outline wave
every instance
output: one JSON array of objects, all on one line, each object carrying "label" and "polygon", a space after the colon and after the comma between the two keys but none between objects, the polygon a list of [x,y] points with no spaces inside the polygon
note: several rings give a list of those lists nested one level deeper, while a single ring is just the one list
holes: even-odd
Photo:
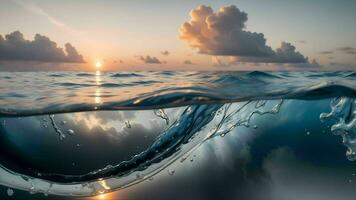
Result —
[{"label": "wave", "polygon": [[112,75],[109,76],[117,78],[123,78],[136,77],[140,77],[144,76],[138,73],[129,73],[123,72],[121,73],[116,73]]},{"label": "wave", "polygon": [[319,118],[323,121],[332,120],[335,122],[331,127],[331,132],[335,135],[342,137],[343,144],[347,147],[346,157],[351,161],[356,161],[356,100],[348,98],[343,97],[339,97],[331,101],[330,105],[331,109],[331,113],[322,113]]},{"label": "wave", "polygon": [[[356,160],[355,131],[355,107],[356,85],[354,76],[349,76],[350,72],[278,72],[273,73],[259,72],[207,72],[203,73],[189,72],[148,72],[138,75],[119,73],[93,74],[93,76],[81,76],[81,80],[77,82],[67,81],[79,74],[67,72],[65,76],[47,78],[52,74],[40,74],[35,81],[27,73],[16,79],[12,73],[6,74],[18,82],[11,85],[4,80],[0,80],[0,118],[4,120],[0,126],[0,130],[6,129],[6,119],[15,119],[27,116],[42,116],[49,115],[50,125],[62,140],[66,138],[66,132],[62,131],[55,118],[56,114],[64,114],[87,111],[130,110],[151,110],[155,116],[166,122],[167,128],[159,134],[147,148],[130,158],[87,173],[73,174],[51,173],[37,169],[24,169],[20,170],[0,165],[0,184],[34,193],[38,193],[72,196],[90,196],[121,189],[134,185],[150,178],[178,160],[184,162],[200,146],[205,142],[217,136],[223,137],[238,127],[249,127],[251,119],[266,115],[277,115],[287,99],[317,100],[335,98],[330,105],[331,109],[330,113],[321,114],[321,120],[335,120],[331,129],[333,133],[342,137],[345,145],[348,149],[346,155],[351,160]],[[164,108],[182,107],[182,112],[178,113],[176,118],[170,118]],[[30,81],[29,88],[23,89],[23,81]],[[125,120],[126,128],[131,128],[130,122]],[[15,95],[8,91],[17,91]]]},{"label": "wave", "polygon": [[[127,110],[154,109],[184,106],[194,104],[209,104],[239,102],[252,100],[271,99],[319,99],[338,96],[355,97],[356,85],[355,77],[348,72],[261,72],[206,72],[202,73],[190,72],[147,72],[139,74],[135,73],[100,73],[85,77],[75,82],[70,81],[79,73],[66,73],[66,77],[59,77],[48,79],[50,73],[38,74],[35,80],[31,75],[25,74],[21,76],[8,73],[3,75],[14,77],[10,87],[5,85],[9,85],[6,80],[0,80],[0,95],[4,101],[0,101],[0,116],[14,116],[35,115],[68,112],[103,110]],[[116,79],[116,76],[132,76],[137,78]],[[7,95],[14,91],[18,94],[18,98]],[[23,86],[24,81],[31,89]]]},{"label": "wave", "polygon": [[[47,173],[39,170],[34,170],[18,173],[4,167],[0,168],[0,180],[1,184],[11,187],[36,193],[40,193],[60,195],[85,196],[89,196],[120,189],[139,183],[153,176],[177,160],[184,162],[189,155],[197,148],[206,141],[212,138],[219,136],[223,137],[237,127],[242,126],[246,127],[250,126],[250,121],[253,117],[271,114],[277,114],[280,110],[283,103],[282,99],[277,101],[251,101],[233,104],[193,105],[185,107],[179,117],[169,125],[167,129],[161,133],[147,149],[127,160],[121,162],[115,165],[110,165],[98,170],[93,171],[85,174],[76,175]],[[62,139],[66,137],[56,123],[53,115],[51,119],[53,127]],[[156,116],[168,121],[170,120],[163,110],[155,111]]]}]

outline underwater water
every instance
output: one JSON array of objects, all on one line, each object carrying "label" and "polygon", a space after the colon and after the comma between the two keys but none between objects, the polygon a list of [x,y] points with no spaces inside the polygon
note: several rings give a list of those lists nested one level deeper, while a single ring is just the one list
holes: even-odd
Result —
[{"label": "underwater water", "polygon": [[[110,192],[130,189],[136,187],[140,194],[147,194],[152,199],[160,199],[151,192],[159,193],[162,199],[173,194],[171,192],[190,184],[192,189],[181,196],[175,195],[177,200],[191,195],[191,199],[217,197],[224,193],[226,199],[351,199],[355,197],[356,170],[354,162],[356,158],[356,80],[356,72],[133,72],[109,73],[57,72],[13,73],[1,72],[0,80],[0,184],[6,188],[4,197],[16,197],[15,189],[43,196],[51,195],[79,197],[99,196]],[[162,173],[174,176],[176,180],[158,180]],[[126,195],[133,199],[141,199],[147,195],[140,196],[134,192]],[[189,163],[198,163],[202,163],[190,168]]]}]

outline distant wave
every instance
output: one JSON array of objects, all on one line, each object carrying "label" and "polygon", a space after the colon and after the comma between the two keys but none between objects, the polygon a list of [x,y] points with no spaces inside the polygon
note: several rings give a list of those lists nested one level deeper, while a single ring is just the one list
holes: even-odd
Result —
[{"label": "distant wave", "polygon": [[[257,71],[249,72],[181,72],[165,71],[163,72],[149,72],[131,73],[127,72],[113,73],[79,73],[73,72],[59,73],[6,73],[2,76],[10,77],[13,82],[9,83],[7,79],[0,79],[0,95],[3,101],[0,101],[0,116],[33,115],[39,114],[69,112],[100,110],[155,109],[188,105],[193,104],[211,104],[266,99],[314,99],[341,96],[354,97],[356,93],[355,72],[261,72]],[[10,95],[12,91],[16,91],[16,96]],[[89,98],[95,96],[96,102]],[[27,81],[27,88],[22,84]],[[81,79],[75,79],[78,75]]]},{"label": "distant wave", "polygon": [[135,77],[140,77],[145,76],[137,73],[131,73],[123,72],[121,73],[116,73],[112,75],[111,76],[111,77],[120,78]]}]

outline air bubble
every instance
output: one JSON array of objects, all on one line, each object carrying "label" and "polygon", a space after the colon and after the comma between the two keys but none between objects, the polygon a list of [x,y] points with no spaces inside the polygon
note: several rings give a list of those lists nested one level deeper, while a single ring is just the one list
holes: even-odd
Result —
[{"label": "air bubble", "polygon": [[9,196],[13,196],[14,192],[13,189],[9,188],[7,190],[7,195]]}]

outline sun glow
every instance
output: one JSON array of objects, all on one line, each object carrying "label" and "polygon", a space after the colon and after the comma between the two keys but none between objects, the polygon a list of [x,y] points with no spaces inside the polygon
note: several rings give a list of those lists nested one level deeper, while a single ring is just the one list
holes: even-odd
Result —
[{"label": "sun glow", "polygon": [[102,62],[101,61],[97,61],[95,65],[97,69],[100,69],[102,66]]}]

